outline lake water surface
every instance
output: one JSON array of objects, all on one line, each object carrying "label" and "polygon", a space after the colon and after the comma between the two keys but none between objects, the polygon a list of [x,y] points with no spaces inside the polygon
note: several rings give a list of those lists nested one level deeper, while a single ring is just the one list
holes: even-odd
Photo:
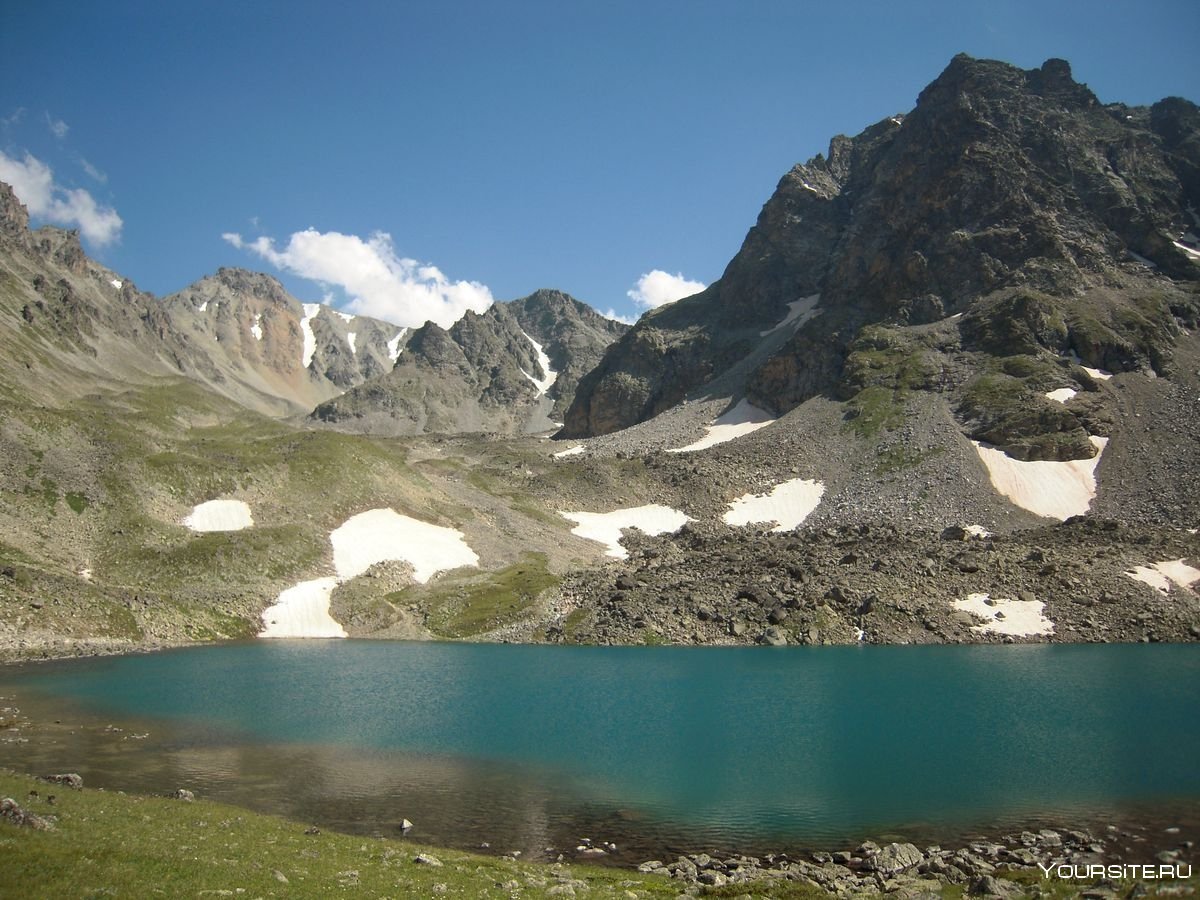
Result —
[{"label": "lake water surface", "polygon": [[394,835],[403,817],[417,823],[411,837],[425,842],[542,854],[547,847],[567,848],[584,836],[617,842],[632,861],[671,850],[832,847],[874,836],[947,841],[971,832],[1041,824],[1097,826],[1133,815],[1195,823],[1200,811],[1200,649],[1189,645],[759,648],[595,648],[340,640],[242,643],[161,653],[37,665],[0,671],[0,690],[41,724],[27,743],[0,743],[0,764],[32,770],[79,771],[89,784],[156,792],[182,788],[337,828]]}]

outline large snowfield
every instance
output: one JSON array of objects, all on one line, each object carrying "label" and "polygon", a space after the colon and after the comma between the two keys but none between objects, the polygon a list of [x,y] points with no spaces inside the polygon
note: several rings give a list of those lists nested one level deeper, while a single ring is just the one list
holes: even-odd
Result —
[{"label": "large snowfield", "polygon": [[722,519],[731,526],[741,526],[758,523],[775,523],[776,527],[772,530],[778,532],[789,531],[799,526],[818,506],[825,490],[824,484],[813,480],[793,479],[779,484],[766,494],[747,494],[731,502]]},{"label": "large snowfield", "polygon": [[996,491],[1018,506],[1039,515],[1060,520],[1087,513],[1096,493],[1095,470],[1100,461],[1108,439],[1094,436],[1090,438],[1098,453],[1090,459],[1062,461],[1023,461],[1014,459],[1000,450],[972,441]]},{"label": "large snowfield", "polygon": [[393,509],[382,508],[365,511],[350,518],[330,534],[336,577],[324,577],[303,582],[283,591],[275,603],[262,612],[264,627],[259,638],[313,638],[346,637],[346,631],[329,613],[332,592],[337,585],[364,573],[375,564],[388,561],[404,561],[413,565],[413,579],[424,584],[437,572],[460,567],[478,565],[478,556],[466,543],[462,532],[398,514]]}]

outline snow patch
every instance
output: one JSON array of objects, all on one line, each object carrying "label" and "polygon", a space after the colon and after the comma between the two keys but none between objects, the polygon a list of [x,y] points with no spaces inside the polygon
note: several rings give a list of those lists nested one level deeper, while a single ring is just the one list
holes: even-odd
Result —
[{"label": "snow patch", "polygon": [[1058,403],[1065,404],[1077,394],[1077,390],[1070,388],[1059,388],[1046,393],[1045,396],[1049,399]]},{"label": "snow patch", "polygon": [[578,445],[568,449],[554,453],[554,458],[562,458],[581,454],[585,452],[585,449],[583,445]]},{"label": "snow patch", "polygon": [[743,398],[736,406],[720,416],[708,427],[706,436],[685,447],[668,449],[667,452],[680,453],[697,451],[730,441],[772,424],[775,420],[770,414],[753,406]]},{"label": "snow patch", "polygon": [[981,624],[973,626],[972,630],[981,633],[990,633],[1016,636],[1049,635],[1054,633],[1054,623],[1043,614],[1044,605],[1042,601],[1024,601],[1008,599],[991,599],[987,593],[972,593],[965,599],[952,602],[955,608],[973,615],[983,620]]},{"label": "snow patch", "polygon": [[633,508],[618,509],[608,513],[560,512],[561,516],[577,523],[571,533],[607,545],[606,555],[622,559],[627,558],[628,553],[620,543],[622,529],[635,528],[651,536],[676,531],[692,519],[681,512],[665,506],[654,504]]},{"label": "snow patch", "polygon": [[534,384],[538,391],[538,396],[543,396],[556,381],[558,373],[550,368],[550,361],[542,346],[522,329],[521,333],[534,349],[540,367],[544,377],[539,379],[521,369],[522,373]]},{"label": "snow patch", "polygon": [[779,484],[768,493],[759,495],[747,494],[731,502],[728,510],[723,516],[724,521],[732,526],[771,522],[777,523],[773,531],[782,532],[796,528],[816,509],[825,491],[824,485],[814,480],[793,479]]},{"label": "snow patch", "polygon": [[1175,246],[1182,250],[1193,260],[1200,260],[1200,251],[1179,241],[1174,241]]},{"label": "snow patch", "polygon": [[1082,359],[1072,350],[1068,357],[1073,362],[1081,367],[1088,375],[1097,380],[1108,380],[1112,378],[1112,374],[1103,370],[1087,367],[1082,364]]},{"label": "snow patch", "polygon": [[984,539],[992,536],[992,533],[982,526],[978,525],[967,525],[964,529],[965,532],[972,537],[980,539]]},{"label": "snow patch", "polygon": [[1173,585],[1186,590],[1200,580],[1200,570],[1186,564],[1183,559],[1155,563],[1150,566],[1139,566],[1125,573],[1128,577],[1148,585],[1165,595],[1169,593]]},{"label": "snow patch", "polygon": [[300,322],[303,340],[302,368],[308,368],[312,361],[316,348],[316,340],[310,323],[319,313],[322,307],[317,303],[304,303],[303,308],[304,314]]},{"label": "snow patch", "polygon": [[386,346],[390,360],[394,364],[401,353],[400,342],[407,333],[408,328],[401,328],[400,332],[392,339],[386,342]]},{"label": "snow patch", "polygon": [[207,311],[208,304],[208,300],[204,300],[197,308],[197,311],[202,313]]},{"label": "snow patch", "polygon": [[263,629],[258,636],[264,638],[347,638],[346,630],[330,614],[329,610],[332,592],[339,580],[333,577],[324,577],[300,583],[281,592],[276,602],[262,613]]},{"label": "snow patch", "polygon": [[1095,471],[1108,442],[1107,438],[1093,436],[1089,438],[1098,451],[1094,458],[1065,461],[1022,461],[1011,458],[1002,451],[973,441],[973,445],[986,468],[994,488],[1014,504],[1038,515],[1064,520],[1072,516],[1086,514],[1096,493]]},{"label": "snow patch", "polygon": [[334,552],[334,566],[340,580],[348,580],[361,574],[378,562],[400,560],[409,562],[414,568],[413,579],[424,584],[437,572],[464,566],[478,566],[478,556],[465,542],[463,533],[455,529],[437,526],[399,514],[388,508],[368,510],[352,517],[329,536]]},{"label": "snow patch", "polygon": [[117,279],[113,279],[109,282],[115,289],[120,290],[123,286],[123,281]]},{"label": "snow patch", "polygon": [[180,523],[196,532],[221,532],[242,530],[254,526],[250,508],[243,500],[218,500],[206,501],[194,507],[192,512]]},{"label": "snow patch", "polygon": [[357,336],[355,332],[349,332],[347,335],[347,342],[352,354],[356,355],[356,338]]},{"label": "snow patch", "polygon": [[789,311],[781,321],[774,326],[764,331],[760,332],[760,336],[766,336],[785,327],[794,323],[796,330],[821,313],[816,307],[820,299],[820,293],[799,299],[788,304]]},{"label": "snow patch", "polygon": [[355,316],[338,310],[333,310],[345,323],[350,323],[354,320]]},{"label": "snow patch", "polygon": [[262,314],[255,314],[253,326],[249,329],[257,341],[262,341],[263,337],[263,331],[261,326]]},{"label": "snow patch", "polygon": [[378,508],[354,515],[330,534],[336,575],[302,582],[281,592],[276,602],[261,613],[264,627],[259,636],[265,638],[312,638],[347,637],[345,630],[329,613],[331,595],[337,585],[364,573],[375,563],[401,559],[413,565],[413,579],[423,584],[436,572],[463,566],[477,566],[478,557],[465,542],[462,532],[401,515],[388,508]]}]

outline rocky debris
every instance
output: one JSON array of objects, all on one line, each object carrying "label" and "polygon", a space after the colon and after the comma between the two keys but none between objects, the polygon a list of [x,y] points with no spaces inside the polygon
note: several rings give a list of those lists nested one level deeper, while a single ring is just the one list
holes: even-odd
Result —
[{"label": "rocky debris", "polygon": [[[636,533],[626,539],[630,559],[566,576],[556,605],[563,613],[542,632],[545,640],[609,644],[662,643],[709,644],[928,643],[957,643],[1033,641],[1078,642],[1194,641],[1200,620],[1200,600],[1194,592],[1180,590],[1171,604],[1126,574],[1143,559],[1200,558],[1200,539],[1182,529],[1130,525],[1081,517],[1060,525],[960,540],[957,529],[908,530],[889,525],[831,527],[784,534],[693,523],[671,536],[649,538]],[[996,598],[1040,601],[1055,630],[1049,635],[1012,636],[976,630],[982,621],[952,605],[977,592]]]},{"label": "rocky debris", "polygon": [[415,856],[413,859],[414,864],[435,867],[441,867],[444,865],[442,861],[436,857],[429,854],[422,853]]},{"label": "rocky debris", "polygon": [[51,830],[54,826],[53,817],[43,817],[27,811],[11,798],[2,798],[0,802],[0,819],[21,827],[27,827],[37,830]]},{"label": "rocky debris", "polygon": [[[697,853],[678,857],[673,863],[651,860],[637,866],[639,872],[656,874],[703,887],[750,885],[756,882],[778,880],[800,883],[839,896],[886,893],[901,896],[941,895],[944,889],[953,887],[975,896],[1025,896],[1025,887],[1008,877],[1032,874],[1042,879],[1048,870],[1062,866],[1080,867],[1113,861],[1121,857],[1115,846],[1085,830],[1047,829],[1004,836],[995,841],[980,839],[954,849],[933,845],[920,850],[915,844],[894,842],[881,846],[869,840],[850,850],[811,852],[805,860],[780,853],[758,856]],[[1181,858],[1179,849],[1170,851],[1172,864]]]},{"label": "rocky debris", "polygon": [[82,790],[83,786],[83,778],[79,775],[72,772],[67,774],[60,774],[43,776],[41,780],[51,783],[62,784],[73,790]]}]

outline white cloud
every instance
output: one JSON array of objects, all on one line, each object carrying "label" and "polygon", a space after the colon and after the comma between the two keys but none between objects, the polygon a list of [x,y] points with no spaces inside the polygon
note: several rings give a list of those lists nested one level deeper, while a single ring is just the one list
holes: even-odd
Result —
[{"label": "white cloud", "polygon": [[48,111],[45,115],[46,124],[51,133],[60,140],[64,139],[67,135],[70,129],[69,125],[64,121],[60,119],[55,119]]},{"label": "white cloud", "polygon": [[81,166],[87,175],[96,181],[102,184],[107,184],[108,176],[84,158],[80,157],[79,160]]},{"label": "white cloud", "polygon": [[18,107],[11,115],[0,119],[0,123],[5,129],[15,126],[21,122],[26,112],[25,107]]},{"label": "white cloud", "polygon": [[32,217],[69,227],[77,227],[85,239],[98,246],[104,246],[118,240],[123,223],[115,209],[98,204],[89,192],[83,189],[69,189],[56,184],[51,168],[27,152],[22,160],[17,160],[0,151],[0,180],[9,184],[20,201],[24,203]]},{"label": "white cloud", "polygon": [[639,305],[649,308],[654,308],[697,293],[705,289],[705,284],[687,279],[681,273],[673,274],[656,269],[642,275],[633,288],[626,294]]},{"label": "white cloud", "polygon": [[390,234],[375,232],[365,242],[361,237],[333,232],[322,233],[310,228],[291,235],[285,248],[277,249],[272,238],[262,237],[247,242],[237,233],[223,233],[222,238],[235,247],[253,252],[281,270],[327,285],[339,286],[352,298],[347,308],[355,314],[370,316],[408,327],[418,327],[429,320],[448,328],[468,310],[482,313],[493,303],[492,293],[485,285],[471,281],[450,281],[438,268],[397,256]]},{"label": "white cloud", "polygon": [[636,321],[634,317],[620,314],[611,306],[606,312],[602,312],[601,315],[606,318],[612,320],[628,325],[632,325]]}]

